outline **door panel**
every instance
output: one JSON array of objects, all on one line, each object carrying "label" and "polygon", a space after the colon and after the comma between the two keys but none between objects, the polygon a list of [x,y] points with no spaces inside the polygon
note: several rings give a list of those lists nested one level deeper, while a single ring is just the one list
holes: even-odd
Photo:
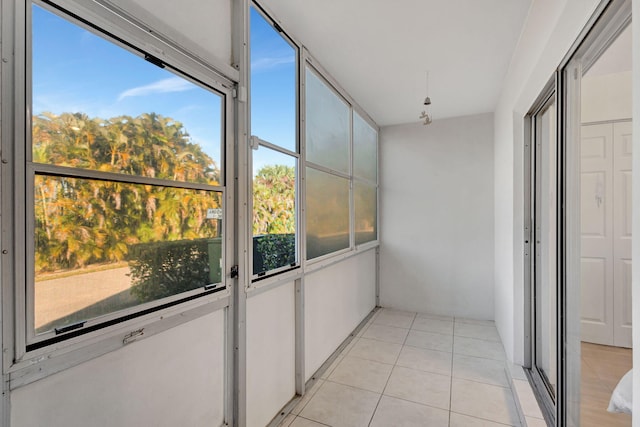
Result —
[{"label": "door panel", "polygon": [[607,225],[606,204],[609,200],[604,200],[604,193],[607,182],[607,177],[606,172],[600,171],[598,172],[583,172],[581,180],[581,193],[582,211],[581,222],[582,236],[589,238],[589,242],[596,241],[596,243],[607,238],[608,234]]},{"label": "door panel", "polygon": [[583,126],[581,136],[581,290],[582,297],[581,306],[581,340],[600,344],[613,345],[613,310],[614,300],[613,283],[614,279],[613,266],[613,179],[613,133],[611,124]]},{"label": "door panel", "polygon": [[632,152],[631,121],[582,126],[581,185],[581,271],[582,301],[581,332],[582,340],[600,344],[631,347],[632,343],[631,330],[631,241],[632,207],[631,203],[632,177]]},{"label": "door panel", "polygon": [[632,186],[632,122],[617,122],[612,125],[614,146],[613,170],[614,174],[614,203],[613,248],[614,270],[613,292],[614,296],[614,315],[613,336],[614,346],[632,347],[631,308],[631,261],[632,257],[631,246],[632,200],[631,196]]},{"label": "door panel", "polygon": [[607,258],[594,258],[582,257],[581,270],[581,275],[583,279],[582,292],[582,320],[591,324],[606,325],[607,321],[607,312],[606,305],[602,303],[607,299],[605,288],[602,284],[606,282],[607,272]]}]

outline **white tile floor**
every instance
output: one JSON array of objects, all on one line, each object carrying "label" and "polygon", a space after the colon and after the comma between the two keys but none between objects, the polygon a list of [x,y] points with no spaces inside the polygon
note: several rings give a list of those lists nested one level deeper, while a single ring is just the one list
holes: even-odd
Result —
[{"label": "white tile floor", "polygon": [[496,329],[492,322],[435,316],[383,309],[378,311],[358,335],[300,401],[291,414],[286,417],[280,426],[331,426],[335,427],[350,426],[452,426],[521,426],[505,369],[505,354]]}]

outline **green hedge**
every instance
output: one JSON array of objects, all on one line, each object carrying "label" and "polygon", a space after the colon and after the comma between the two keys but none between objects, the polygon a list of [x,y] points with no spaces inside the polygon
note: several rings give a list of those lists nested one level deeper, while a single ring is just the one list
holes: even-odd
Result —
[{"label": "green hedge", "polygon": [[296,247],[295,234],[272,234],[257,236],[253,237],[253,274],[259,274],[281,267],[293,264],[295,263]]},{"label": "green hedge", "polygon": [[220,261],[221,257],[221,238],[212,238],[164,242],[142,243],[129,246],[128,258],[132,283],[131,293],[140,302],[147,302],[174,295],[221,281]]}]

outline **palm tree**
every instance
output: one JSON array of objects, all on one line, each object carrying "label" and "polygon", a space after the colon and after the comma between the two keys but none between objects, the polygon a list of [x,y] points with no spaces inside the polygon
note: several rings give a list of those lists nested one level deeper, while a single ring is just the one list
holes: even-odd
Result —
[{"label": "palm tree", "polygon": [[[34,182],[36,241],[36,271],[47,271],[65,268],[77,268],[91,263],[120,261],[126,258],[129,245],[139,243],[214,236],[218,234],[216,221],[206,220],[207,209],[220,207],[220,195],[216,193],[150,185],[131,184],[79,178],[63,178],[36,174]],[[217,184],[219,171],[213,159],[206,154],[199,145],[192,142],[181,123],[154,113],[144,114],[137,117],[119,116],[106,120],[90,117],[81,113],[56,115],[48,113],[33,117],[32,140],[33,162],[182,181]]]}]

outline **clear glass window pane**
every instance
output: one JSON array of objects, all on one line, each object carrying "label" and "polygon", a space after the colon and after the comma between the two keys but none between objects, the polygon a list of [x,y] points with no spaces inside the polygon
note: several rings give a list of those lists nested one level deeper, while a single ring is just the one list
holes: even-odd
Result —
[{"label": "clear glass window pane", "polygon": [[297,75],[296,71],[297,61],[297,51],[265,19],[256,9],[251,7],[251,122],[252,134],[264,140],[294,152],[297,151],[296,136],[296,99]]},{"label": "clear glass window pane", "polygon": [[377,191],[376,186],[356,181],[354,183],[354,199],[355,221],[355,241],[356,245],[362,244],[368,242],[377,240]]},{"label": "clear glass window pane", "polygon": [[353,132],[354,176],[366,179],[377,183],[377,131],[369,125],[361,116],[354,112]]},{"label": "clear glass window pane", "polygon": [[350,247],[349,234],[349,180],[308,167],[306,171],[306,184],[307,188],[306,201],[306,227],[307,259],[311,259]]},{"label": "clear glass window pane", "polygon": [[306,75],[306,160],[340,172],[349,173],[350,113],[350,107],[317,76],[314,72],[307,68]]},{"label": "clear glass window pane", "polygon": [[296,263],[296,158],[262,146],[253,155],[253,274],[258,274]]},{"label": "clear glass window pane", "polygon": [[557,237],[556,169],[555,106],[551,105],[543,112],[536,117],[537,133],[537,188],[536,251],[536,365],[544,376],[551,393],[555,396],[557,382],[556,351],[557,273],[557,258],[556,247]]},{"label": "clear glass window pane", "polygon": [[36,175],[34,180],[35,290],[35,330],[39,333],[80,321],[87,320],[143,303],[182,293],[208,284],[221,282],[221,267],[222,193],[216,192],[86,179]]},{"label": "clear glass window pane", "polygon": [[110,172],[217,185],[220,181],[222,97],[162,68],[154,65],[124,49],[34,4],[32,39],[32,105],[33,119],[32,155],[34,162]]}]

